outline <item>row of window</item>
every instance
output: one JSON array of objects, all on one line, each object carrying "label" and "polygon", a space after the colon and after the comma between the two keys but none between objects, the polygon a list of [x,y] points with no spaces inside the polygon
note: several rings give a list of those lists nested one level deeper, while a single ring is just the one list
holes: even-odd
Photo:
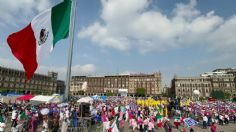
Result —
[{"label": "row of window", "polygon": [[22,88],[26,87],[24,88],[34,88],[49,87],[56,87],[56,84],[52,85],[33,85],[25,84],[27,85],[23,84],[20,84],[16,83],[18,84],[10,83],[4,83],[0,82],[0,87],[2,87],[9,88],[7,87],[12,88],[18,88],[18,87]]},{"label": "row of window", "polygon": [[113,78],[109,79],[111,78],[99,79],[94,79],[90,78],[86,79],[81,79],[77,78],[79,79],[72,79],[72,82],[80,81],[78,82],[83,81],[87,81],[88,80],[92,82],[104,82],[102,81],[107,82],[113,81],[117,82],[117,81],[121,82],[136,81],[157,81],[160,79],[154,78],[141,78],[131,79],[125,78],[121,78],[115,79],[117,78]]},{"label": "row of window", "polygon": [[207,93],[209,92],[209,89],[202,90],[200,89],[191,89],[193,90],[189,89],[178,89],[178,92],[183,92],[192,93],[192,91],[197,90],[199,90],[200,94],[203,90],[204,91]]},{"label": "row of window", "polygon": [[213,78],[213,81],[226,81],[224,82],[232,81],[233,83],[234,79],[235,78]]},{"label": "row of window", "polygon": [[177,81],[191,82],[206,82],[210,80],[208,79],[177,79]]},{"label": "row of window", "polygon": [[211,87],[211,84],[207,83],[209,84],[201,84],[197,83],[193,84],[192,83],[190,84],[186,83],[188,84],[184,83],[178,83],[177,86],[180,87]]},{"label": "row of window", "polygon": [[236,85],[233,83],[213,83],[213,87],[234,87]]},{"label": "row of window", "polygon": [[25,83],[26,80],[21,78],[17,78],[11,77],[12,78],[8,77],[0,77],[0,82],[3,81],[1,82],[9,81],[7,82],[12,82],[12,83],[16,82],[20,83],[21,81],[21,83],[36,84],[49,85],[53,85],[53,82],[49,80],[43,81],[45,80],[33,80],[33,79],[26,82]]}]

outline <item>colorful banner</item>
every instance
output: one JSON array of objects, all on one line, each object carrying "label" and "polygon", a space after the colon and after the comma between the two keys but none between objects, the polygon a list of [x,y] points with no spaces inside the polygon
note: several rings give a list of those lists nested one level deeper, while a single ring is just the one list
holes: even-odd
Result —
[{"label": "colorful banner", "polygon": [[198,124],[198,122],[191,118],[188,118],[184,119],[185,124],[189,127],[194,126]]}]

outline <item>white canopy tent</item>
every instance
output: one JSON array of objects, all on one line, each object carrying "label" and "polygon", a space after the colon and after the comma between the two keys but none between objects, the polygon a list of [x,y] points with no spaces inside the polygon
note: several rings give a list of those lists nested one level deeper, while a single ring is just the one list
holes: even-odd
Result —
[{"label": "white canopy tent", "polygon": [[119,89],[118,91],[121,96],[127,96],[128,92],[128,89]]},{"label": "white canopy tent", "polygon": [[93,101],[93,99],[91,97],[87,96],[88,97],[84,97],[76,101],[79,103],[89,103]]},{"label": "white canopy tent", "polygon": [[51,99],[52,101],[55,96],[47,96],[40,95],[36,96],[29,100],[32,101],[36,101],[41,102],[50,103],[51,101]]}]

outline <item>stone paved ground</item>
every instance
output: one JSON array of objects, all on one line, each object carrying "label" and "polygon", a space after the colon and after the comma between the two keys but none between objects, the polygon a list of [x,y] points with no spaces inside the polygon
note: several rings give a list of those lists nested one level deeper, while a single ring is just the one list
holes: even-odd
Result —
[{"label": "stone paved ground", "polygon": [[[217,132],[236,132],[236,124],[231,123],[228,125],[221,126],[217,125]],[[195,126],[194,128],[195,132],[210,132],[210,128],[206,129],[202,129],[202,127],[200,126]],[[98,126],[93,126],[95,127],[91,127],[91,132],[100,132]],[[6,127],[5,132],[11,132],[11,122],[10,122],[8,123],[7,124],[7,129]],[[130,129],[127,123],[126,123],[124,132],[132,132],[131,127]],[[179,129],[175,129],[174,127],[173,132],[178,132],[182,131]],[[162,129],[158,129],[158,132],[164,132],[164,131],[163,127]],[[38,128],[37,132],[41,132],[40,128],[39,130]],[[189,132],[189,128],[188,127],[187,132]],[[135,131],[138,132],[138,130]],[[157,132],[157,130],[154,131]]]},{"label": "stone paved ground", "polygon": [[[221,126],[217,125],[217,132],[236,132],[236,124],[234,124],[230,123],[232,124]],[[194,128],[195,132],[211,132],[209,126],[208,129],[202,129],[202,127],[200,126],[195,126]],[[131,128],[126,127],[125,130],[125,132],[130,132],[132,131]],[[180,129],[173,129],[172,128],[173,132],[181,132],[181,126]],[[160,129],[154,131],[156,132],[165,132],[164,129],[164,128]],[[187,128],[187,132],[189,132],[189,128]],[[128,126],[127,124],[126,126]],[[138,130],[136,131],[138,132]]]}]

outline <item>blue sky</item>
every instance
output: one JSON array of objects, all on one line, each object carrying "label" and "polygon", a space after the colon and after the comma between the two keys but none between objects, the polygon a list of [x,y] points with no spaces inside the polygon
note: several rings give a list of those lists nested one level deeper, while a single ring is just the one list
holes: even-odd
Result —
[{"label": "blue sky", "polygon": [[[72,75],[96,75],[138,73],[151,73],[157,71],[162,73],[163,84],[170,85],[170,81],[175,74],[179,76],[197,76],[201,73],[214,70],[216,68],[235,67],[236,47],[236,13],[236,0],[229,0],[225,1],[219,0],[125,0],[77,0],[77,4],[75,28],[75,35],[73,60]],[[6,41],[8,35],[23,28],[40,12],[62,1],[60,0],[18,0],[7,0],[9,1],[0,0],[0,65],[13,68],[22,69],[21,65],[12,55]],[[66,72],[69,42],[69,38],[59,42],[52,53],[48,56],[44,58],[36,72],[45,74],[49,70],[59,72],[59,78],[64,80]]]}]

